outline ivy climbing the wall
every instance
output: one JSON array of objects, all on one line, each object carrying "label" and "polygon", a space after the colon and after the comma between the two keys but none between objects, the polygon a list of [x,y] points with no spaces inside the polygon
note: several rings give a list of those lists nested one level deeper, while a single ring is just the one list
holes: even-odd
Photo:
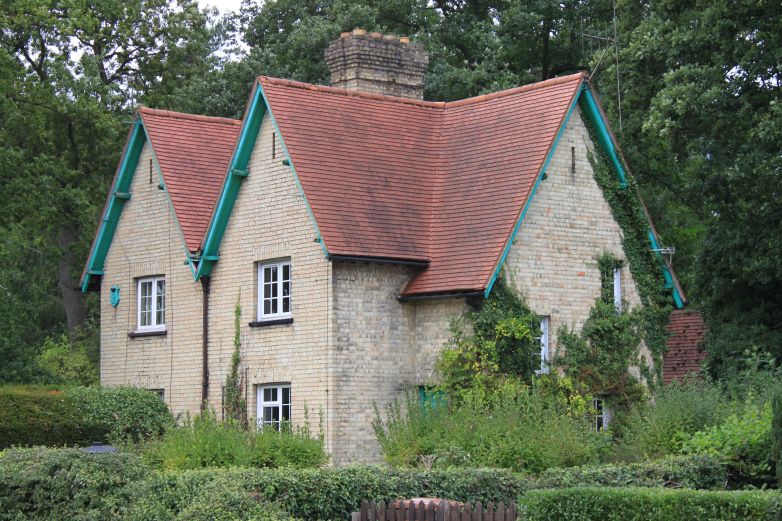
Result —
[{"label": "ivy climbing the wall", "polygon": [[439,361],[439,367],[442,377],[442,386],[445,390],[452,391],[478,386],[491,387],[504,377],[520,378],[528,382],[540,365],[540,319],[527,305],[522,297],[500,275],[489,297],[479,302],[466,315],[451,321],[451,338]]},{"label": "ivy climbing the wall", "polygon": [[558,332],[559,347],[553,365],[564,370],[567,375],[583,386],[583,390],[605,400],[615,415],[627,411],[632,404],[643,397],[644,389],[639,380],[628,370],[632,366],[644,366],[640,354],[640,347],[642,339],[642,309],[619,311],[614,303],[613,286],[613,271],[622,267],[622,261],[609,253],[604,253],[597,258],[601,276],[601,293],[579,333],[564,326]]},{"label": "ivy climbing the wall", "polygon": [[[614,218],[621,227],[623,234],[623,249],[642,304],[639,311],[642,330],[642,337],[651,353],[654,364],[653,372],[645,364],[641,364],[641,371],[651,387],[662,379],[662,357],[666,350],[666,327],[669,315],[673,308],[670,291],[665,287],[665,281],[662,274],[662,260],[651,250],[648,235],[650,226],[639,197],[636,183],[626,168],[626,186],[622,186],[604,149],[596,145],[594,152],[588,155],[594,173],[594,177],[610,207]],[[588,117],[583,119],[594,144],[599,144],[596,131]]]},{"label": "ivy climbing the wall", "polygon": [[244,428],[248,428],[247,405],[244,392],[245,388],[245,383],[240,371],[241,357],[241,331],[240,327],[241,319],[241,308],[238,298],[235,308],[234,337],[234,349],[231,361],[231,368],[225,384],[224,393],[224,400],[225,420],[234,421]]}]

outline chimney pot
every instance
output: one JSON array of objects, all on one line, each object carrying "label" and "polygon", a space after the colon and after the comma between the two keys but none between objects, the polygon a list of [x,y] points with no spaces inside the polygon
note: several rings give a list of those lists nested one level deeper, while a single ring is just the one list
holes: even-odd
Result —
[{"label": "chimney pot", "polygon": [[409,37],[401,37],[389,34],[385,35],[376,31],[369,33],[368,38],[361,38],[368,34],[364,29],[357,28],[350,32],[341,34],[340,38],[331,42],[325,52],[325,59],[331,74],[331,85],[340,88],[422,100],[424,89],[424,76],[428,67],[428,55],[420,45],[411,42]]}]

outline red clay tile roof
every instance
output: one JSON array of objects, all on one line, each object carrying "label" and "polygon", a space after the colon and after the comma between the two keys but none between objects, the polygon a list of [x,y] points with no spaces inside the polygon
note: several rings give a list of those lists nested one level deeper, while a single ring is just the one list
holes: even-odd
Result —
[{"label": "red clay tile roof", "polygon": [[664,355],[663,366],[663,381],[667,384],[677,379],[681,379],[688,373],[698,373],[705,354],[699,350],[698,345],[706,332],[707,328],[700,312],[692,310],[675,310],[670,314],[668,328],[669,335],[668,343],[668,352]]},{"label": "red clay tile roof", "polygon": [[143,121],[170,196],[189,251],[194,252],[199,249],[221,189],[235,144],[241,129],[241,121],[229,119],[186,114],[142,107],[138,112]]},{"label": "red clay tile roof", "polygon": [[428,261],[430,265],[416,274],[403,291],[403,295],[482,290],[487,286],[560,127],[585,77],[581,73],[452,103],[418,101],[263,77],[258,78],[314,215],[327,250],[333,255]]}]

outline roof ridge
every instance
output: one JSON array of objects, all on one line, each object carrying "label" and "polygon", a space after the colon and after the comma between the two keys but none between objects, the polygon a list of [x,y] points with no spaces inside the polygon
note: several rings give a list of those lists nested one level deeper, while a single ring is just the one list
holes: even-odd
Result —
[{"label": "roof ridge", "polygon": [[208,122],[239,126],[243,123],[240,120],[230,118],[193,114],[173,111],[162,109],[157,109],[143,106],[139,106],[137,113],[142,114],[146,114],[161,117],[165,117]]},{"label": "roof ridge", "polygon": [[587,73],[583,71],[565,76],[552,78],[542,81],[504,90],[450,102],[444,102],[426,101],[367,92],[358,90],[327,86],[267,76],[258,76],[257,81],[268,84],[301,89],[332,94],[371,100],[391,102],[438,109],[454,108],[499,98],[541,89],[578,80],[581,81],[589,79]]}]

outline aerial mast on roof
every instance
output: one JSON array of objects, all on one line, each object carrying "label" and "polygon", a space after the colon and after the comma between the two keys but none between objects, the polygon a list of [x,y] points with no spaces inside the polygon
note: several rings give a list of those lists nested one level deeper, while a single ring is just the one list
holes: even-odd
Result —
[{"label": "aerial mast on roof", "polygon": [[612,1],[612,24],[613,36],[609,36],[610,32],[606,31],[606,34],[591,34],[584,32],[584,21],[582,16],[581,20],[582,54],[584,50],[584,37],[588,38],[590,50],[590,54],[594,54],[592,43],[597,41],[599,45],[604,42],[608,44],[604,49],[593,69],[590,74],[590,79],[595,75],[601,62],[608,52],[612,47],[615,55],[616,77],[617,103],[620,133],[623,129],[621,98],[620,65],[619,59],[618,44],[617,17],[616,14],[616,1]]}]

